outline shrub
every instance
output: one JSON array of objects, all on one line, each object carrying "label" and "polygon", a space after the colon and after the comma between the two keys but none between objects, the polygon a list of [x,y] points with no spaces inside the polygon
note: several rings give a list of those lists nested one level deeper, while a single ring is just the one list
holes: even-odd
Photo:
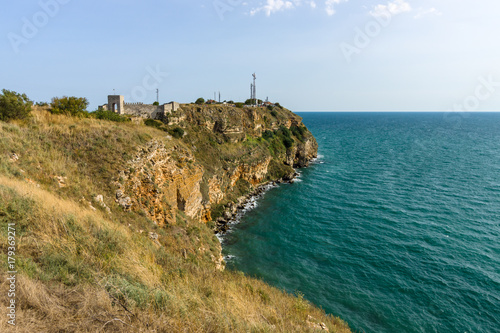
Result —
[{"label": "shrub", "polygon": [[[244,104],[247,105],[252,105],[256,104],[255,101],[256,103],[256,99],[247,99]],[[260,104],[258,105],[262,104],[262,100],[258,99],[257,100],[257,104]]]},{"label": "shrub", "polygon": [[196,104],[201,105],[205,103],[205,102],[204,98],[201,97],[197,99],[195,103]]},{"label": "shrub", "polygon": [[283,139],[283,143],[286,148],[291,148],[293,146],[294,140],[289,137],[284,137]]},{"label": "shrub", "polygon": [[148,126],[159,128],[163,125],[163,123],[159,121],[152,119],[146,119],[144,122],[145,125]]},{"label": "shrub", "polygon": [[7,121],[13,119],[24,119],[28,117],[32,107],[33,103],[28,98],[25,94],[20,94],[9,90],[3,89],[0,95],[0,120]]},{"label": "shrub", "polygon": [[159,106],[159,102],[157,101],[156,101],[152,103],[154,104],[152,105]]},{"label": "shrub", "polygon": [[238,103],[235,103],[235,106],[239,108],[242,108],[244,104],[240,102],[236,102]]},{"label": "shrub", "polygon": [[74,116],[84,116],[88,115],[86,111],[88,104],[89,104],[87,99],[82,97],[78,98],[79,97],[70,97],[64,96],[60,98],[55,97],[52,99],[50,112],[54,114],[62,114]]},{"label": "shrub", "polygon": [[267,130],[262,133],[262,138],[267,139],[265,140],[269,140],[273,138],[274,138],[274,133],[272,131],[268,130]]},{"label": "shrub", "polygon": [[280,126],[279,130],[278,130],[284,137],[291,138],[291,134],[290,130],[286,127],[284,126]]},{"label": "shrub", "polygon": [[176,128],[171,129],[168,131],[173,137],[178,138],[182,138],[184,134],[184,130],[183,129],[179,127],[174,127]]},{"label": "shrub", "polygon": [[274,110],[272,110],[271,113],[272,116],[276,118],[278,115],[276,111]]},{"label": "shrub", "polygon": [[122,116],[112,111],[106,110],[99,110],[89,114],[93,117],[97,119],[107,120],[117,122],[125,122],[130,121],[130,118]]},{"label": "shrub", "polygon": [[294,126],[290,128],[293,135],[301,141],[305,140],[304,139],[305,127]]}]

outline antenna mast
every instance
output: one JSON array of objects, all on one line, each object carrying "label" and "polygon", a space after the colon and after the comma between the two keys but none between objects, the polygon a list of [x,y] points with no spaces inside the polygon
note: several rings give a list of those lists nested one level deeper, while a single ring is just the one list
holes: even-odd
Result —
[{"label": "antenna mast", "polygon": [[252,94],[253,92],[253,97],[255,105],[257,105],[256,88],[256,75],[255,73],[251,76],[253,76],[253,89]]}]

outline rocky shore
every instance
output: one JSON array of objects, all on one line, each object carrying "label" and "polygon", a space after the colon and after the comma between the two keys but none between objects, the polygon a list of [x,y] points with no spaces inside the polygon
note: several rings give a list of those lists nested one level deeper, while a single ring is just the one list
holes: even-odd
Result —
[{"label": "rocky shore", "polygon": [[295,172],[275,181],[268,182],[258,185],[256,188],[246,195],[239,197],[236,202],[230,202],[224,207],[224,211],[221,217],[217,218],[214,230],[215,234],[223,234],[227,232],[232,224],[233,224],[248,210],[256,207],[256,201],[263,196],[266,192],[282,183],[286,183],[293,184],[295,179],[299,174]]}]

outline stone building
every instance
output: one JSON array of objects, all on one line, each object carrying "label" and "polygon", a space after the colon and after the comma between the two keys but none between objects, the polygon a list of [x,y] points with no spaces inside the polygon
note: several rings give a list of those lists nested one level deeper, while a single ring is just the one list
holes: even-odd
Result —
[{"label": "stone building", "polygon": [[99,106],[99,109],[112,111],[121,115],[128,115],[146,118],[157,119],[162,119],[165,115],[176,111],[179,107],[179,103],[175,102],[166,103],[161,105],[146,104],[140,103],[126,103],[124,100],[124,96],[120,95],[108,95],[108,103],[103,105]]}]

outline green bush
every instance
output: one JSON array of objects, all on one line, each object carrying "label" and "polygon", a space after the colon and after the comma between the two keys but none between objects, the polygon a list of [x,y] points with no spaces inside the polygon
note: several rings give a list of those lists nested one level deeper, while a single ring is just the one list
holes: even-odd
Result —
[{"label": "green bush", "polygon": [[204,98],[201,97],[197,99],[195,103],[196,104],[201,105],[205,103],[205,102]]},{"label": "green bush", "polygon": [[271,113],[272,116],[276,118],[278,115],[276,111],[274,110],[272,110]]},{"label": "green bush", "polygon": [[159,106],[159,102],[157,101],[156,101],[152,103],[154,104],[152,105]]},{"label": "green bush", "polygon": [[274,132],[270,131],[271,130],[267,130],[262,133],[262,138],[267,139],[265,140],[269,140],[273,138],[274,138]]},{"label": "green bush", "polygon": [[284,138],[283,139],[283,144],[284,144],[286,148],[290,148],[292,147],[294,142],[293,139],[289,138],[290,137],[286,137]]},{"label": "green bush", "polygon": [[245,105],[244,104],[240,102],[237,102],[236,104],[235,102],[235,106],[239,108],[241,108]]},{"label": "green bush", "polygon": [[293,126],[292,128],[291,126],[291,131],[294,136],[301,141],[304,141],[304,134],[306,130],[305,127],[300,126]]},{"label": "green bush", "polygon": [[99,111],[92,112],[90,115],[95,118],[98,119],[111,121],[118,122],[125,122],[130,121],[130,118],[122,116],[112,111],[106,110],[97,110]]},{"label": "green bush", "polygon": [[31,111],[32,103],[25,94],[20,94],[9,90],[3,89],[0,95],[0,121],[7,121],[13,119],[24,119],[28,117]]},{"label": "green bush", "polygon": [[174,127],[176,128],[171,129],[168,131],[173,137],[178,138],[182,138],[184,134],[184,130],[183,129],[179,127]]},{"label": "green bush", "polygon": [[[247,105],[255,105],[256,99],[247,99],[244,104]],[[260,104],[258,105],[262,104],[262,100],[258,99],[257,100],[257,104]]]},{"label": "green bush", "polygon": [[162,127],[163,123],[159,121],[152,119],[146,119],[144,122],[145,125],[148,126],[159,128]]},{"label": "green bush", "polygon": [[280,126],[279,130],[278,130],[281,135],[287,138],[291,138],[291,132],[288,128],[284,126]]},{"label": "green bush", "polygon": [[62,98],[54,97],[52,100],[51,105],[50,112],[54,114],[62,114],[74,116],[88,116],[87,109],[89,103],[87,99],[82,97],[78,98],[79,97],[71,97],[63,96]]}]

